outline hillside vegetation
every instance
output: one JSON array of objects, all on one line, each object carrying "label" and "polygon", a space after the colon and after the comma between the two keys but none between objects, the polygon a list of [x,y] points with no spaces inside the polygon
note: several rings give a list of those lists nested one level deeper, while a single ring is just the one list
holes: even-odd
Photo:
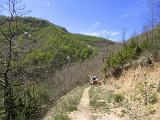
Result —
[{"label": "hillside vegetation", "polygon": [[[101,38],[89,36],[74,34],[69,33],[66,29],[53,24],[45,20],[38,19],[30,17],[28,17],[22,18],[18,17],[18,24],[20,27],[19,29],[23,32],[18,38],[14,46],[14,51],[17,53],[23,53],[26,55],[20,60],[21,65],[25,65],[29,68],[29,65],[44,65],[48,64],[56,69],[64,65],[69,61],[69,62],[82,61],[89,58],[90,56],[95,55],[96,51],[96,49],[89,45],[95,45],[99,43],[114,44],[111,41]],[[6,29],[7,27],[7,17],[1,17],[0,20],[1,29]],[[2,36],[1,39],[1,45],[3,45],[4,38]]]},{"label": "hillside vegetation", "polygon": [[140,35],[134,37],[130,39],[126,45],[127,46],[125,46],[118,50],[117,51],[116,53],[111,53],[108,57],[107,55],[106,64],[106,68],[112,68],[116,69],[121,67],[125,64],[139,58],[140,56],[144,56],[149,57],[158,58],[159,54],[160,46],[160,26],[157,26],[155,29],[148,31]]},{"label": "hillside vegetation", "polygon": [[116,51],[112,51],[109,56],[107,56],[104,69],[105,71],[105,78],[104,82],[106,83],[105,86],[91,89],[91,95],[92,93],[91,99],[92,99],[90,103],[93,108],[105,112],[112,113],[120,117],[129,119],[130,120],[159,120],[160,118],[159,113],[160,109],[159,99],[160,101],[160,94],[159,90],[160,86],[159,74],[160,56],[160,27],[158,24],[154,29],[150,29],[147,31],[128,40],[126,44],[123,43],[121,48],[117,49]]},{"label": "hillside vegetation", "polygon": [[[31,17],[16,17],[17,20],[11,24],[12,31],[16,31],[18,26],[18,33],[17,37],[14,37],[12,43],[12,57],[9,75],[9,81],[10,85],[9,89],[12,93],[10,94],[8,106],[9,105],[13,107],[10,110],[14,119],[19,120],[38,119],[42,118],[52,105],[56,104],[56,101],[62,96],[77,86],[82,85],[87,81],[87,76],[90,71],[94,69],[102,63],[95,63],[97,62],[95,58],[99,53],[101,48],[115,44],[115,43],[110,41],[103,38],[82,35],[78,34],[74,34],[70,33],[64,28],[53,24],[48,21]],[[9,59],[7,58],[9,51],[9,43],[5,37],[10,37],[10,33],[8,30],[8,24],[9,18],[1,15],[0,20],[0,27],[1,31],[0,38],[0,80],[4,78],[3,74],[6,69],[6,61]],[[0,119],[4,118],[5,114],[4,109],[3,97],[0,97]],[[1,84],[2,86],[0,92],[1,96],[3,96],[4,90],[3,87],[3,80]]]}]

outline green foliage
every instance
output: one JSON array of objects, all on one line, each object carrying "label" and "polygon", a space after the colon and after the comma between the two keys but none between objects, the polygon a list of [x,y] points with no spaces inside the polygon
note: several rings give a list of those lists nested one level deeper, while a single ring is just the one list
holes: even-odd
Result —
[{"label": "green foliage", "polygon": [[[11,69],[14,71],[12,76],[9,77],[12,78],[13,77],[13,81],[26,81],[29,85],[36,81],[37,87],[43,81],[47,81],[53,75],[55,71],[60,69],[68,63],[81,61],[81,62],[94,56],[98,49],[98,43],[112,44],[114,43],[103,38],[87,36],[83,35],[69,33],[66,29],[59,26],[53,24],[45,20],[38,19],[30,17],[17,17],[18,29],[21,31],[20,34],[15,37],[12,46],[12,52]],[[57,90],[63,86],[52,85],[57,87],[51,88],[40,91],[35,91],[22,89],[20,90],[14,87],[13,92],[14,92],[13,101],[13,109],[17,120],[25,120],[34,119],[41,116],[41,108],[44,104],[46,108],[51,101],[57,100],[60,95],[55,98],[50,99],[58,93],[51,93],[45,90]],[[0,57],[2,60],[6,57],[3,53],[7,54],[7,48],[6,44],[8,42],[0,32],[0,50],[1,50]],[[76,109],[77,104],[79,100],[79,96],[72,100],[68,103],[64,102],[65,109],[62,110],[67,110],[72,111]],[[1,28],[5,33],[8,37],[10,35],[8,31],[8,18],[4,16],[0,17],[0,22]],[[71,88],[70,86],[64,90],[61,92],[68,92]],[[11,27],[15,32],[16,26],[14,22]],[[55,79],[54,83],[58,82]],[[2,63],[2,67],[3,65],[6,63]],[[48,82],[44,84],[49,84]],[[2,48],[6,48],[6,49],[2,49]],[[45,102],[48,101],[49,103]]]},{"label": "green foliage", "polygon": [[78,87],[70,92],[66,95],[61,98],[57,103],[53,110],[53,114],[54,120],[68,120],[68,116],[67,114],[68,112],[72,112],[77,110],[77,105],[79,104],[84,88],[86,88],[86,86],[82,86],[84,87]]},{"label": "green foliage", "polygon": [[112,94],[114,95],[113,99],[114,97],[114,102],[117,103],[122,103],[125,98],[123,94],[117,93],[119,94]]},{"label": "green foliage", "polygon": [[151,50],[153,45],[153,44],[151,40],[147,39],[145,39],[141,45],[141,48],[144,50],[148,50],[146,49]]},{"label": "green foliage", "polygon": [[17,106],[16,104],[17,108],[16,106],[16,120],[25,120],[38,118],[36,117],[40,115],[41,107],[41,102],[39,94],[34,91],[28,90],[26,90],[26,94],[25,92],[23,97],[17,97],[16,102]]},{"label": "green foliage", "polygon": [[156,26],[153,30],[147,31],[149,32],[144,33],[143,37],[144,39],[143,44],[142,42],[141,46],[144,52],[145,51],[152,53],[152,54],[157,56],[159,54],[160,46],[160,25]]},{"label": "green foliage", "polygon": [[155,91],[154,93],[150,94],[148,98],[148,102],[152,104],[154,104],[158,102],[158,95]]},{"label": "green foliage", "polygon": [[109,91],[107,98],[108,103],[111,103],[114,99],[114,94],[110,92]]},{"label": "green foliage", "polygon": [[129,39],[130,44],[125,47],[120,50],[117,54],[111,54],[108,58],[106,64],[107,62],[107,67],[112,68],[118,68],[127,62],[138,57],[138,56],[144,52],[150,52],[154,55],[155,54],[157,58],[158,53],[159,55],[160,47],[160,40],[159,42],[160,36],[160,26],[157,26],[154,30],[148,31],[141,35],[131,39],[130,41]]},{"label": "green foliage", "polygon": [[54,120],[69,120],[71,119],[67,116],[69,115],[63,114],[59,114],[61,115],[56,115],[54,118]]},{"label": "green foliage", "polygon": [[[18,25],[20,26],[19,30],[23,31],[18,37],[17,41],[18,45],[14,49],[14,51],[21,55],[21,60],[17,62],[22,64],[21,65],[29,67],[30,66],[39,66],[41,65],[52,66],[52,68],[57,69],[61,67],[69,62],[82,61],[91,57],[92,56],[94,56],[98,48],[99,47],[97,47],[99,43],[103,44],[107,44],[110,45],[115,43],[103,38],[98,37],[88,36],[77,34],[72,34],[68,32],[65,28],[55,25],[46,20],[38,19],[30,17],[17,17],[18,21]],[[7,22],[6,22],[8,18],[4,16],[0,16],[0,23],[2,24],[1,28],[3,29],[6,34],[9,34],[6,28],[7,28]],[[2,44],[4,40],[0,40],[0,44]],[[14,23],[12,28],[16,28]],[[15,60],[13,65],[17,65]],[[4,39],[4,38],[0,36],[0,38]],[[70,59],[68,61],[68,55]]]},{"label": "green foliage", "polygon": [[95,108],[105,107],[106,106],[106,102],[102,102],[95,99],[91,100],[90,101],[90,105]]},{"label": "green foliage", "polygon": [[125,63],[131,59],[133,59],[140,55],[140,54],[142,51],[142,50],[139,44],[133,39],[129,45],[125,47],[120,51],[116,54],[110,55],[107,60],[107,64],[109,68],[117,68],[121,66]]},{"label": "green foliage", "polygon": [[111,102],[118,103],[122,103],[125,98],[123,94],[121,93],[109,93],[107,97],[107,100],[110,104]]},{"label": "green foliage", "polygon": [[35,50],[35,51],[27,55],[25,60],[24,63],[25,61],[28,62],[30,61],[32,65],[40,65],[41,63],[45,64],[43,63],[48,63],[51,59],[51,54],[52,56],[51,52],[47,51],[47,52],[40,50]]},{"label": "green foliage", "polygon": [[107,95],[106,92],[108,91],[106,91],[100,87],[91,87],[90,92],[89,90],[90,98],[90,106],[95,109],[97,109],[104,112],[109,112],[110,111],[110,107],[107,102],[108,93]]},{"label": "green foliage", "polygon": [[155,84],[145,81],[145,82],[138,83],[138,86],[137,84],[136,88],[141,95],[141,96],[145,103],[146,102],[148,104],[153,104],[157,103],[158,99],[158,95],[156,91],[155,93],[156,90],[154,89],[156,89]]},{"label": "green foliage", "polygon": [[148,104],[147,109],[150,114],[155,114],[156,110],[156,109],[153,105],[149,105]]}]

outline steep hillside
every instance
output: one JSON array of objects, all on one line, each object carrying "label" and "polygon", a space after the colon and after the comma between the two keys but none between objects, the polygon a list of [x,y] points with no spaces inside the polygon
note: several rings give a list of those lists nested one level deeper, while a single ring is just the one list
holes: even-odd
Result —
[{"label": "steep hillside", "polygon": [[[105,81],[104,79],[105,86],[101,90],[101,95],[106,97],[101,97],[97,99],[98,95],[94,98],[96,101],[103,99],[107,101],[107,105],[101,107],[106,109],[106,108],[112,113],[116,114],[117,116],[124,117],[124,115],[127,119],[136,120],[159,120],[160,118],[159,114],[160,108],[159,100],[160,98],[160,82],[159,77],[160,68],[159,70],[160,62],[160,52],[159,54],[160,46],[160,28],[158,24],[156,27],[130,39],[126,44],[122,44],[123,46],[115,52],[107,57],[105,67]],[[95,104],[100,104],[99,102]],[[100,107],[97,109],[101,109]]]},{"label": "steep hillside", "polygon": [[113,110],[115,114],[122,117],[123,116],[127,117],[130,120],[159,120],[160,118],[159,112],[160,110],[160,77],[159,73],[160,71],[159,66],[160,68],[160,64],[159,62],[155,62],[151,64],[142,64],[144,65],[140,64],[145,62],[140,60],[133,64],[129,67],[130,68],[124,69],[119,78],[115,78],[114,76],[110,76],[110,77],[106,79],[106,84],[104,88],[108,93],[108,95],[113,96],[110,98],[112,102],[115,102],[114,99],[115,96],[117,101],[122,99],[122,101],[115,103],[110,103],[110,108],[112,112]]},{"label": "steep hillside", "polygon": [[[30,17],[16,17],[16,21],[15,21],[10,25],[12,33],[18,29],[18,34],[12,40],[11,45],[12,43],[11,50],[12,48],[10,66],[8,76],[8,81],[10,85],[8,90],[11,90],[8,105],[15,106],[10,109],[12,115],[16,120],[31,119],[41,119],[50,108],[50,107],[54,105],[60,97],[64,95],[77,86],[82,85],[87,82],[88,73],[97,68],[102,64],[101,48],[116,44],[113,42],[102,38],[69,33],[65,28],[58,26],[53,24],[48,21]],[[0,19],[0,79],[0,119],[4,118],[5,114],[4,109],[4,85],[4,73],[7,68],[6,64],[8,60],[9,48],[9,42],[6,38],[10,37],[11,33],[8,27],[8,23],[9,19],[5,16],[1,16]]]},{"label": "steep hillside", "polygon": [[108,57],[107,55],[106,64],[106,69],[111,68],[115,69],[120,68],[125,64],[133,60],[137,59],[141,56],[152,57],[154,59],[159,59],[160,55],[159,51],[160,49],[160,28],[158,24],[153,30],[149,30],[144,33],[131,38],[131,39],[128,40],[126,44],[124,43],[121,44],[122,47],[118,48],[120,49],[116,48]]},{"label": "steep hillside", "polygon": [[[29,64],[34,65],[44,65],[49,64],[56,69],[62,66],[68,62],[67,58],[70,58],[69,62],[82,61],[88,58],[96,53],[96,48],[95,46],[99,46],[111,45],[115,43],[103,38],[88,36],[69,33],[65,28],[55,25],[45,20],[38,19],[30,17],[21,18],[19,17],[17,18],[19,28],[22,32],[14,46],[15,51],[22,54],[25,53],[25,55],[21,61],[21,64],[29,66]],[[0,21],[1,29],[5,29],[3,30],[6,31],[7,25],[7,17],[2,16],[1,18],[0,16]],[[3,45],[4,36],[3,38],[1,35],[1,45]],[[94,45],[94,48],[89,45]]]},{"label": "steep hillside", "polygon": [[[42,75],[49,74],[45,71],[49,71],[52,73],[56,71],[56,70],[60,70],[61,68],[69,63],[78,62],[83,62],[83,61],[91,58],[97,55],[100,49],[101,48],[115,44],[116,43],[111,41],[103,38],[83,35],[70,33],[64,28],[53,24],[46,20],[39,19],[31,17],[17,17],[17,22],[18,28],[20,31],[20,36],[19,34],[17,39],[12,42],[13,46],[12,47],[13,53],[12,57],[13,57],[12,63],[12,67],[17,69],[18,70],[22,71],[24,70],[32,76],[41,77],[37,74],[45,73]],[[8,44],[1,31],[0,38],[0,61],[2,65],[3,66],[6,59],[8,48]],[[6,17],[1,15],[0,20],[0,25],[1,29],[5,32],[7,36],[9,36],[8,25],[7,21],[10,20]],[[13,31],[17,28],[16,27],[15,23],[11,26],[13,30]],[[2,66],[1,71],[3,74],[3,68]]]}]

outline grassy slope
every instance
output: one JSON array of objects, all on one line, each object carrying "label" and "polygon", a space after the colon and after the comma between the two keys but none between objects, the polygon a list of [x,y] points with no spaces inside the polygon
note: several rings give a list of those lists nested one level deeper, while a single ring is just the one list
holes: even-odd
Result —
[{"label": "grassy slope", "polygon": [[67,114],[69,113],[77,110],[77,105],[79,104],[84,88],[86,88],[86,86],[81,86],[83,87],[78,87],[71,91],[66,95],[61,98],[58,102],[58,103],[53,109],[52,113],[54,120],[67,120],[67,116],[68,116]]}]

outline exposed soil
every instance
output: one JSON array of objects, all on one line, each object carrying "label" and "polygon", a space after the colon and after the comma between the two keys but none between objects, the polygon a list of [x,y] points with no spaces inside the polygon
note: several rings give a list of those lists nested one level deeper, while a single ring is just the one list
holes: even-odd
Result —
[{"label": "exposed soil", "polygon": [[89,87],[85,89],[83,93],[83,95],[81,99],[80,104],[78,106],[78,110],[74,112],[73,112],[70,114],[69,115],[70,119],[73,120],[90,120],[91,112],[89,105],[89,93],[90,87]]},{"label": "exposed soil", "polygon": [[78,106],[78,110],[69,114],[70,119],[73,120],[122,120],[114,115],[110,115],[101,113],[98,112],[98,113],[94,111],[91,111],[89,104],[89,93],[90,87],[89,87],[85,89],[79,105]]}]

